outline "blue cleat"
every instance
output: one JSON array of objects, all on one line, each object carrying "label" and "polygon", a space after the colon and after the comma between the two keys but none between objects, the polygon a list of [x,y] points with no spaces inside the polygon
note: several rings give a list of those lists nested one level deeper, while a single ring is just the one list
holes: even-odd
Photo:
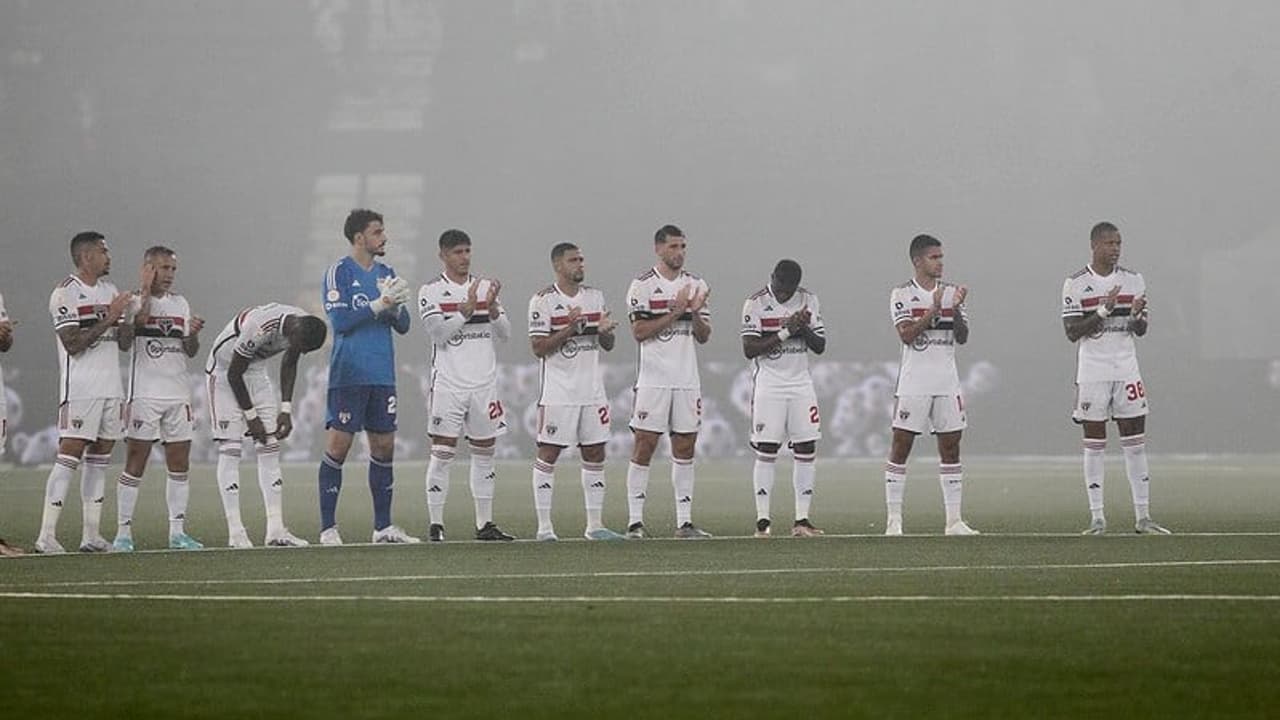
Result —
[{"label": "blue cleat", "polygon": [[204,548],[203,544],[185,533],[180,533],[169,537],[169,548],[181,550],[194,550]]},{"label": "blue cleat", "polygon": [[[117,536],[112,543],[110,551],[115,552],[128,553],[135,551],[135,546],[131,537],[123,536]],[[83,546],[80,551],[85,552]]]},{"label": "blue cleat", "polygon": [[603,541],[623,541],[627,539],[625,535],[620,534],[605,527],[595,529],[586,531],[583,536],[588,540]]}]

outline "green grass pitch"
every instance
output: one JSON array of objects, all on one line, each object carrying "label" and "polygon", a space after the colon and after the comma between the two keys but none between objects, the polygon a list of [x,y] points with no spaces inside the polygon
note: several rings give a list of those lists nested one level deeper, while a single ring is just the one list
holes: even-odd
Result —
[{"label": "green grass pitch", "polygon": [[[1108,465],[1108,536],[1080,537],[1088,515],[1076,460],[967,460],[965,516],[984,536],[944,538],[935,460],[914,459],[908,481],[905,538],[884,538],[880,462],[821,462],[812,519],[830,535],[806,540],[787,538],[792,509],[789,462],[779,462],[774,539],[751,539],[754,515],[749,462],[700,464],[694,518],[718,538],[701,542],[660,539],[605,544],[579,541],[583,518],[576,464],[565,458],[558,471],[555,519],[561,543],[482,544],[470,541],[471,503],[463,468],[455,467],[447,518],[450,541],[440,545],[160,552],[166,536],[162,474],[153,468],[144,481],[134,533],[140,552],[130,555],[39,557],[0,561],[0,718],[628,718],[812,718],[1275,717],[1280,696],[1280,476],[1276,459],[1152,459],[1154,516],[1178,534],[1168,537],[1134,536],[1127,484],[1118,458]],[[0,535],[26,545],[36,536],[46,470],[0,470]],[[495,517],[503,527],[527,539],[534,529],[528,466],[500,465]],[[189,531],[213,549],[226,543],[226,533],[211,468],[194,470]],[[314,541],[318,532],[315,467],[288,467],[284,512],[291,530]],[[367,541],[371,528],[364,467],[348,461],[339,524],[348,543]],[[398,465],[395,522],[417,534],[425,533],[422,464]],[[646,517],[654,534],[671,534],[673,508],[667,464],[655,462]],[[262,511],[252,465],[243,466],[242,504],[252,539],[261,541]],[[622,462],[612,462],[606,520],[616,530],[626,524]],[[78,489],[73,486],[59,537],[69,547],[79,539]],[[114,491],[109,483],[103,535],[114,533]]]}]

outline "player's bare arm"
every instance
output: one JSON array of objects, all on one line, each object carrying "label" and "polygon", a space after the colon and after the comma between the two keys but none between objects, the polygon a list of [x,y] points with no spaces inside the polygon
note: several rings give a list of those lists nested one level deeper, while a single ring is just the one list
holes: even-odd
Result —
[{"label": "player's bare arm", "polygon": [[1136,298],[1133,303],[1131,312],[1132,316],[1129,326],[1130,331],[1137,337],[1144,337],[1148,329],[1147,298],[1145,294]]},{"label": "player's bare arm", "polygon": [[291,400],[297,375],[298,361],[302,354],[301,349],[291,346],[283,352],[280,369],[280,382],[281,400],[275,436],[279,440],[283,440],[291,434],[292,427],[291,406]]},{"label": "player's bare arm", "polygon": [[550,356],[559,350],[561,346],[576,334],[582,330],[582,309],[577,306],[570,306],[567,316],[568,323],[565,327],[545,336],[535,336],[530,338],[533,355],[540,359]]},{"label": "player's bare arm", "polygon": [[612,318],[610,313],[606,311],[603,313],[598,325],[598,339],[600,347],[606,351],[610,351],[614,348],[616,341],[615,331],[617,324]]},{"label": "player's bare arm", "polygon": [[238,354],[234,354],[228,367],[227,379],[238,406],[245,416],[248,434],[259,444],[266,444],[268,436],[262,419],[258,417],[250,394],[244,379],[244,374],[249,367],[250,359]]},{"label": "player's bare arm", "polygon": [[1081,338],[1098,332],[1102,327],[1107,317],[1115,306],[1121,289],[1119,284],[1110,290],[1101,303],[1102,311],[1096,311],[1080,317],[1064,318],[1064,328],[1069,342],[1075,342]]},{"label": "player's bare arm", "polygon": [[97,341],[102,335],[117,324],[125,309],[131,301],[131,295],[127,293],[121,293],[116,296],[109,305],[107,314],[92,326],[86,327],[71,326],[58,329],[57,334],[68,354],[74,356],[81,354]]},{"label": "player's bare arm", "polygon": [[962,306],[967,296],[968,291],[966,286],[959,286],[956,290],[953,297],[953,336],[956,343],[960,345],[966,344],[969,337],[969,326],[962,310]]},{"label": "player's bare arm", "polygon": [[680,319],[689,307],[690,299],[690,288],[686,285],[678,291],[667,313],[655,318],[641,318],[633,319],[631,323],[634,340],[642,342],[655,336],[667,329]]},{"label": "player's bare arm", "polygon": [[190,319],[190,325],[189,334],[182,339],[182,348],[187,357],[192,358],[198,353],[200,347],[200,343],[198,335],[204,326],[204,321],[202,317],[192,315]]},{"label": "player's bare arm", "polygon": [[9,320],[0,321],[0,352],[7,352],[11,349],[13,342],[13,322]]},{"label": "player's bare arm", "polygon": [[692,314],[692,333],[695,340],[700,344],[705,344],[711,336],[711,327],[709,318],[703,316],[701,312],[709,299],[710,290],[708,289],[695,295],[690,302],[688,309]]}]

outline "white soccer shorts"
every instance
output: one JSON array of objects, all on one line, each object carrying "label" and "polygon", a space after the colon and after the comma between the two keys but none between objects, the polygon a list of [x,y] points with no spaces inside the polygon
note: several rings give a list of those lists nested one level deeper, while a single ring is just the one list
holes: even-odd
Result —
[{"label": "white soccer shorts", "polygon": [[630,425],[632,429],[660,433],[673,433],[688,434],[697,433],[701,427],[702,403],[700,390],[646,387],[638,387],[635,391],[635,398]]},{"label": "white soccer shorts", "polygon": [[102,440],[118,440],[123,437],[124,417],[124,404],[121,398],[97,398],[63,402],[59,409],[58,428],[60,438],[73,438],[91,441]]},{"label": "white soccer shorts", "polygon": [[896,397],[892,427],[918,434],[929,432],[937,434],[961,431],[967,427],[967,420],[962,396],[957,395],[904,395]]},{"label": "white soccer shorts", "polygon": [[[239,441],[245,437],[247,425],[224,371],[208,376],[207,387],[210,414],[212,439],[216,441]],[[275,433],[278,411],[279,397],[264,367],[260,370],[251,365],[243,377],[253,404],[268,433]]]},{"label": "white soccer shorts", "polygon": [[496,385],[472,391],[457,391],[433,388],[428,405],[428,435],[451,438],[466,437],[473,440],[486,440],[507,434],[507,426],[505,410],[496,393]]},{"label": "white soccer shorts", "polygon": [[756,392],[752,398],[752,426],[750,440],[753,445],[768,444],[801,443],[815,441],[821,438],[820,416],[815,392],[810,388],[806,393],[789,396],[773,395]]},{"label": "white soccer shorts", "polygon": [[1133,380],[1084,383],[1076,384],[1076,400],[1072,415],[1074,422],[1105,422],[1111,419],[1128,419],[1147,416],[1148,412],[1148,403],[1143,382],[1140,377]]},{"label": "white soccer shorts", "polygon": [[609,408],[606,402],[592,405],[539,405],[538,411],[537,443],[563,447],[600,445],[607,442],[611,436]]},{"label": "white soccer shorts", "polygon": [[138,398],[127,404],[126,411],[126,423],[125,430],[126,438],[146,442],[153,442],[159,440],[166,444],[188,442],[192,440],[194,433],[194,421],[190,403],[183,400],[165,400]]}]

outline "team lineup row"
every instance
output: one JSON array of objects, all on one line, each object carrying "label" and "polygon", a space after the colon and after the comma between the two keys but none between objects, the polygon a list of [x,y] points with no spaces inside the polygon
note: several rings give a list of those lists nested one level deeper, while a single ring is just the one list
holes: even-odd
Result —
[{"label": "team lineup row", "polygon": [[[318,470],[322,545],[342,544],[335,517],[345,463],[357,432],[367,434],[374,543],[421,542],[391,522],[393,455],[397,409],[393,336],[410,331],[410,285],[382,261],[389,240],[380,213],[357,208],[343,224],[350,251],[326,271],[320,292],[328,322],[297,307],[272,302],[242,310],[216,336],[205,362],[211,434],[218,447],[217,479],[232,547],[252,547],[239,510],[242,438],[252,438],[267,521],[264,543],[273,546],[307,545],[284,525],[279,451],[293,429],[291,400],[300,356],[323,346],[332,327],[325,448]],[[131,551],[134,508],[152,444],[162,442],[165,450],[170,548],[201,548],[185,530],[192,417],[186,363],[199,352],[203,322],[174,289],[178,255],[162,245],[145,251],[138,292],[120,293],[108,279],[111,257],[103,234],[83,231],[70,241],[75,271],[54,289],[49,306],[57,336],[60,372],[58,456],[48,477],[37,553],[63,553],[55,532],[71,480],[80,470],[84,552]],[[651,460],[662,435],[670,435],[676,538],[709,538],[693,521],[694,451],[702,414],[697,349],[712,333],[708,283],[684,269],[688,241],[678,227],[666,224],[654,234],[655,265],[632,281],[626,296],[627,320],[640,352],[630,427],[635,438],[626,478],[628,525],[622,534],[603,526],[605,447],[611,420],[599,355],[614,348],[618,324],[598,289],[585,285],[585,258],[577,245],[565,242],[550,249],[555,281],[530,299],[527,316],[531,352],[542,362],[536,446],[531,478],[539,541],[557,540],[551,517],[555,465],[564,447],[579,448],[586,514],[584,536],[595,541],[648,537],[644,514]],[[472,240],[461,230],[448,230],[438,238],[442,272],[418,290],[417,311],[433,350],[428,416],[431,451],[425,479],[430,541],[444,541],[443,511],[460,438],[467,440],[477,540],[513,540],[493,521],[495,442],[506,430],[505,410],[497,393],[495,343],[511,338],[511,320],[500,298],[501,281],[471,274]],[[1169,533],[1150,518],[1144,423],[1148,407],[1133,340],[1147,333],[1148,312],[1144,277],[1118,265],[1121,237],[1115,225],[1103,222],[1090,231],[1091,262],[1064,282],[1061,308],[1065,333],[1078,347],[1076,420],[1084,428],[1083,471],[1091,518],[1086,535],[1106,532],[1102,493],[1107,421],[1117,422],[1139,533]],[[885,480],[886,534],[901,535],[907,459],[917,434],[936,434],[948,536],[978,534],[963,520],[960,442],[966,421],[954,351],[968,340],[967,287],[944,282],[942,243],[920,234],[908,246],[914,277],[890,292],[890,315],[902,346]],[[822,535],[809,518],[821,417],[807,357],[825,352],[826,336],[818,296],[802,286],[800,264],[786,259],[776,264],[767,285],[744,300],[741,331],[743,353],[752,362],[751,435],[757,537],[769,537],[776,458],[785,443],[793,450],[794,537]],[[126,439],[126,463],[117,481],[117,532],[111,544],[101,536],[100,519],[111,452],[118,439]],[[13,328],[0,301],[0,351],[12,346]],[[130,354],[127,389],[120,375],[116,349]],[[266,360],[281,355],[278,389],[268,375]],[[21,552],[0,540],[5,554]]]}]

